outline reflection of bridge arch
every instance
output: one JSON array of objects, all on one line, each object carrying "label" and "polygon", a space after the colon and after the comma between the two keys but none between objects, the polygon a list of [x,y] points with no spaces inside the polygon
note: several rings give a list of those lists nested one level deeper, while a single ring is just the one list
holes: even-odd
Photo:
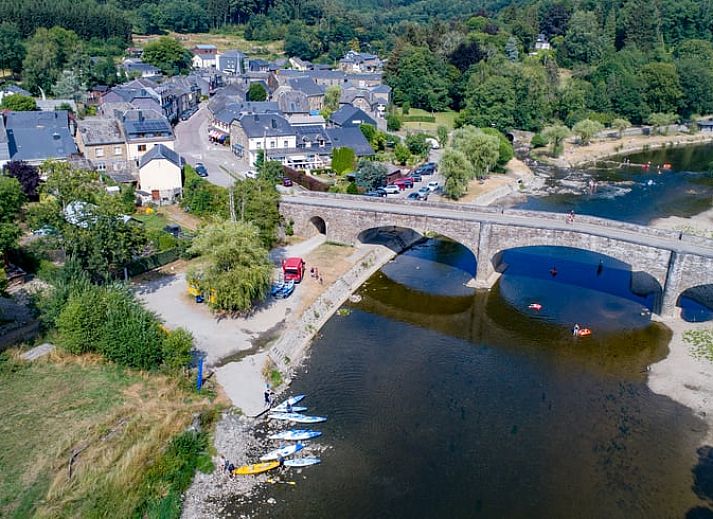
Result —
[{"label": "reflection of bridge arch", "polygon": [[421,234],[434,233],[449,237],[471,250],[477,259],[476,285],[485,287],[492,286],[497,268],[493,261],[500,252],[517,247],[538,246],[570,247],[599,253],[629,264],[633,271],[646,272],[663,288],[661,314],[672,314],[681,293],[690,287],[713,282],[713,241],[659,229],[596,218],[579,216],[574,224],[566,223],[564,215],[534,211],[498,210],[461,204],[410,202],[403,200],[373,199],[366,197],[309,193],[304,195],[283,197],[280,209],[283,216],[294,221],[296,234],[307,236],[315,233],[311,219],[317,215],[325,222],[327,240],[356,245],[360,233],[368,229],[394,226],[413,230]]},{"label": "reflection of bridge arch", "polygon": [[[643,298],[653,293],[652,311],[656,312],[660,311],[663,288],[659,282],[647,272],[633,270],[631,264],[601,253],[568,247],[536,246],[510,248],[496,253],[491,261],[496,272],[514,274],[523,273],[527,276],[551,280],[565,284],[599,291],[630,299],[630,293]],[[531,253],[539,258],[533,263],[542,268],[533,271],[533,264],[524,265],[522,260],[518,261],[513,272],[509,261],[509,257]],[[608,283],[600,283],[600,276],[606,276]],[[555,273],[551,272],[554,267]]]},{"label": "reflection of bridge arch", "polygon": [[[708,312],[703,312],[704,314],[709,313],[707,314],[713,313],[713,284],[708,284],[704,285],[698,285],[685,290],[681,293],[677,302],[678,307],[683,305],[681,303],[683,299],[688,299],[708,310]],[[698,321],[701,316],[700,315],[696,316],[697,311],[693,310],[693,315]],[[711,320],[706,318],[710,316],[704,316],[704,320]]]}]

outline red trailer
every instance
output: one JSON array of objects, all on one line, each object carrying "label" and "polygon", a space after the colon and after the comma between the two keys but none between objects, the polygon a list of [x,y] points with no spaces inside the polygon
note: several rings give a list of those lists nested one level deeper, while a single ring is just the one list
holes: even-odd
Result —
[{"label": "red trailer", "polygon": [[282,262],[283,276],[285,281],[293,281],[296,283],[300,283],[303,278],[305,266],[305,263],[301,257],[291,257],[283,260]]}]

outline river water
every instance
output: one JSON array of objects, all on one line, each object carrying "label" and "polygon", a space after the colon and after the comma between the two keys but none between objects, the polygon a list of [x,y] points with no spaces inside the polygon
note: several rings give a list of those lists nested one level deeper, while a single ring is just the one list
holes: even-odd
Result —
[{"label": "river water", "polygon": [[[467,518],[713,518],[713,453],[697,449],[707,428],[687,408],[647,389],[647,366],[665,357],[671,331],[649,319],[654,297],[631,293],[631,274],[625,264],[580,250],[538,247],[508,251],[503,259],[509,267],[493,290],[476,292],[464,286],[475,272],[475,258],[462,246],[444,239],[430,239],[411,248],[381,269],[358,292],[362,301],[345,305],[348,315],[336,315],[326,324],[289,391],[307,394],[308,413],[327,415],[330,419],[318,427],[325,434],[308,448],[321,456],[323,464],[279,476],[296,485],[265,485],[248,505],[236,499],[225,503],[224,514],[287,518]],[[573,337],[570,327],[576,322],[595,331],[590,337]],[[536,302],[543,306],[539,311],[527,307]]]}]

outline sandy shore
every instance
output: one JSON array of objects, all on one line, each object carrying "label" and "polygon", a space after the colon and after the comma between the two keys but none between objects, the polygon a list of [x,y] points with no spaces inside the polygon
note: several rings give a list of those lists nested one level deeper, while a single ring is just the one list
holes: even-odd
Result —
[{"label": "sandy shore", "polygon": [[661,321],[673,331],[673,335],[669,348],[669,353],[666,358],[651,366],[649,371],[648,384],[652,391],[666,396],[688,407],[708,425],[706,435],[702,444],[713,445],[713,362],[695,357],[691,354],[691,346],[682,337],[687,330],[707,329],[711,327],[711,323],[688,323],[679,318],[674,318]]},{"label": "sandy shore", "polygon": [[566,140],[563,154],[557,158],[542,158],[547,162],[559,167],[572,167],[584,165],[616,155],[638,152],[647,149],[654,149],[669,146],[675,146],[709,142],[713,141],[713,132],[701,132],[696,134],[678,133],[666,135],[644,136],[628,136],[621,139],[615,139],[597,140],[586,146],[577,145],[573,138]]},{"label": "sandy shore", "polygon": [[530,184],[534,178],[534,174],[526,164],[517,158],[513,158],[506,166],[507,173],[503,174],[493,174],[484,180],[474,180],[469,183],[466,195],[457,201],[459,203],[471,204],[485,206],[489,205],[501,198],[509,195],[519,190],[521,185],[526,186]]}]

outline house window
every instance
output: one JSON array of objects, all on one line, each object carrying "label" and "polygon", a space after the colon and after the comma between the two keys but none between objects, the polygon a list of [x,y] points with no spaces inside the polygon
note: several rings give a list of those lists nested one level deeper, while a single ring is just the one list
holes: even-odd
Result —
[{"label": "house window", "polygon": [[276,146],[276,142],[273,140],[274,141],[270,141],[270,148],[275,148]]},{"label": "house window", "polygon": [[148,147],[144,144],[140,144],[139,146],[138,144],[138,151],[141,152],[145,152],[147,148]]},{"label": "house window", "polygon": [[259,149],[263,148],[262,147],[262,143],[261,142],[257,142],[256,144],[256,148]]},{"label": "house window", "polygon": [[95,157],[100,158],[104,156],[104,149],[102,148],[98,148],[96,149],[95,150]]},{"label": "house window", "polygon": [[288,141],[286,140],[283,141],[283,146],[284,148],[288,148]]},{"label": "house window", "polygon": [[106,171],[106,165],[104,162],[100,162],[96,164],[96,167],[98,171]]},{"label": "house window", "polygon": [[122,147],[120,146],[114,146],[114,155],[118,155],[117,156],[122,154]]}]

